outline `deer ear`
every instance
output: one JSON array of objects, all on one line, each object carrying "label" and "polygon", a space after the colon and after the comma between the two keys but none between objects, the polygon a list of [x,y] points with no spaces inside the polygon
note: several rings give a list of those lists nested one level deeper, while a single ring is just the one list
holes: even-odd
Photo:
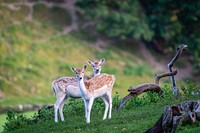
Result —
[{"label": "deer ear", "polygon": [[70,68],[72,72],[76,72],[76,68],[72,67]]},{"label": "deer ear", "polygon": [[100,63],[101,65],[104,64],[105,60],[105,58],[101,58],[103,59],[100,59]]},{"label": "deer ear", "polygon": [[87,65],[84,65],[83,69],[84,71],[87,67]]},{"label": "deer ear", "polygon": [[87,63],[92,66],[93,65],[92,61],[89,60]]}]

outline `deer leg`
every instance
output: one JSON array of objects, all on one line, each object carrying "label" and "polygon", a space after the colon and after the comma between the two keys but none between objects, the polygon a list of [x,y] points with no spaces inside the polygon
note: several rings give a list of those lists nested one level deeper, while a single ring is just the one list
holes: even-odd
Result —
[{"label": "deer leg", "polygon": [[87,103],[85,99],[82,100],[84,100],[85,112],[85,117],[87,120]]},{"label": "deer leg", "polygon": [[107,97],[102,97],[103,102],[104,100],[105,105],[105,109],[103,119],[104,121],[107,117],[108,110],[109,106],[109,103],[107,99],[105,98]]},{"label": "deer leg", "polygon": [[63,111],[63,107],[65,103],[66,99],[67,101],[67,96],[65,99],[65,96],[61,103],[59,107],[59,110],[61,121],[64,121]]},{"label": "deer leg", "polygon": [[58,122],[58,114],[57,111],[58,113],[58,108],[59,104],[58,106],[59,100],[57,99],[56,103],[54,105],[54,121],[57,122]]},{"label": "deer leg", "polygon": [[58,112],[57,114],[58,110],[58,101],[59,103],[58,99],[54,105],[54,121],[57,122],[58,122]]},{"label": "deer leg", "polygon": [[111,94],[108,95],[109,107],[109,114],[108,119],[111,119],[112,106],[112,98]]},{"label": "deer leg", "polygon": [[90,123],[90,116],[91,110],[94,100],[92,97],[90,100],[86,101],[87,103],[87,116],[86,123]]},{"label": "deer leg", "polygon": [[57,99],[55,104],[54,105],[54,121],[57,122],[58,122],[58,110],[61,103],[63,99],[63,96],[57,96]]}]

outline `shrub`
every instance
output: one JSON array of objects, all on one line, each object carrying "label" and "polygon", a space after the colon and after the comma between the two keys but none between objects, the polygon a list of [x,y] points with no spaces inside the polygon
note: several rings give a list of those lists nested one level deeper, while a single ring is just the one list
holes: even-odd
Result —
[{"label": "shrub", "polygon": [[185,95],[199,95],[200,93],[200,85],[191,81],[188,80],[188,82],[187,80],[185,85],[181,85],[181,89]]},{"label": "shrub", "polygon": [[7,121],[3,127],[4,127],[4,131],[10,131],[16,129],[24,128],[25,127],[29,124],[31,123],[30,119],[26,118],[23,114],[18,114],[12,110],[8,110],[7,113]]}]

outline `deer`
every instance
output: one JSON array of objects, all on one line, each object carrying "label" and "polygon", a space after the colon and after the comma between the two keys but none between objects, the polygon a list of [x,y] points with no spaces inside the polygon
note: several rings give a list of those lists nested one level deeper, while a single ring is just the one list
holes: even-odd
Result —
[{"label": "deer", "polygon": [[94,77],[86,81],[84,81],[84,72],[87,67],[87,65],[84,65],[81,69],[77,69],[73,67],[71,67],[72,73],[73,71],[76,75],[76,79],[77,77],[78,84],[81,94],[81,96],[84,101],[86,117],[86,123],[89,124],[90,122],[90,115],[92,106],[95,99],[96,98],[101,97],[105,104],[105,109],[103,119],[104,121],[107,117],[108,111],[109,108],[109,112],[108,119],[111,119],[112,105],[112,91],[115,80],[115,76],[104,73]]},{"label": "deer", "polygon": [[[81,93],[78,86],[78,82],[75,76],[69,76],[67,77],[62,77],[57,79],[52,82],[52,88],[56,97],[56,101],[54,105],[54,121],[57,122],[58,122],[58,110],[59,110],[61,121],[64,121],[63,111],[63,107],[66,101],[69,97],[72,98],[81,98]],[[98,61],[88,61],[88,64],[92,66],[94,75],[94,77],[100,74],[102,65],[104,64],[105,60],[104,58],[103,58]]]}]

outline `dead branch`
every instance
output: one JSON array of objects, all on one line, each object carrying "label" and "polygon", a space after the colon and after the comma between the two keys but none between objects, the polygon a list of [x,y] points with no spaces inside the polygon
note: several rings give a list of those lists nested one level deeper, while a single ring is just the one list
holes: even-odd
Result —
[{"label": "dead branch", "polygon": [[159,80],[164,77],[171,76],[172,85],[173,89],[173,93],[176,94],[180,93],[179,92],[179,90],[176,86],[175,80],[173,76],[177,74],[177,70],[173,71],[172,72],[172,67],[177,60],[180,56],[183,51],[183,50],[188,46],[184,44],[180,46],[177,49],[177,51],[175,55],[172,59],[168,65],[169,72],[161,74],[156,75],[155,78],[155,83],[147,83],[139,85],[135,87],[132,87],[132,86],[127,90],[131,93],[129,94],[123,98],[118,108],[117,109],[118,112],[127,102],[127,101],[131,99],[132,97],[137,96],[144,92],[150,91],[158,93],[161,97],[162,96],[162,92],[163,92],[161,88],[159,86]]},{"label": "dead branch", "polygon": [[140,95],[141,93],[149,91],[156,92],[161,96],[163,92],[161,88],[156,84],[152,83],[147,83],[134,87],[130,86],[130,88],[128,90],[130,93],[122,99],[122,100],[119,106],[116,110],[117,111],[119,111],[127,102],[129,100],[133,97]]},{"label": "dead branch", "polygon": [[139,95],[144,92],[151,91],[159,93],[162,93],[162,91],[160,87],[156,84],[152,83],[146,83],[144,84],[139,85],[135,87],[132,87],[132,86],[127,90],[130,92],[135,96]]},{"label": "dead branch", "polygon": [[178,72],[176,70],[174,71],[165,73],[156,75],[155,78],[155,83],[146,83],[136,86],[135,87],[131,86],[130,87],[128,90],[130,93],[122,99],[122,100],[119,106],[116,110],[117,111],[119,111],[127,102],[129,100],[133,97],[140,95],[142,93],[149,91],[158,93],[161,97],[163,93],[163,92],[159,85],[159,81],[161,78],[169,76],[174,75]]},{"label": "dead branch", "polygon": [[[177,60],[180,56],[183,51],[187,46],[188,45],[183,44],[182,45],[178,47],[175,55],[172,59],[168,64],[168,68],[169,72],[172,72],[172,67]],[[179,90],[176,86],[176,84],[175,79],[173,74],[171,77],[171,80],[173,89],[173,93],[177,95],[178,93],[179,95]]]},{"label": "dead branch", "polygon": [[155,84],[159,85],[159,82],[160,78],[167,77],[168,76],[172,76],[177,74],[177,70],[175,70],[175,71],[163,73],[164,74],[159,74],[155,76]]}]

